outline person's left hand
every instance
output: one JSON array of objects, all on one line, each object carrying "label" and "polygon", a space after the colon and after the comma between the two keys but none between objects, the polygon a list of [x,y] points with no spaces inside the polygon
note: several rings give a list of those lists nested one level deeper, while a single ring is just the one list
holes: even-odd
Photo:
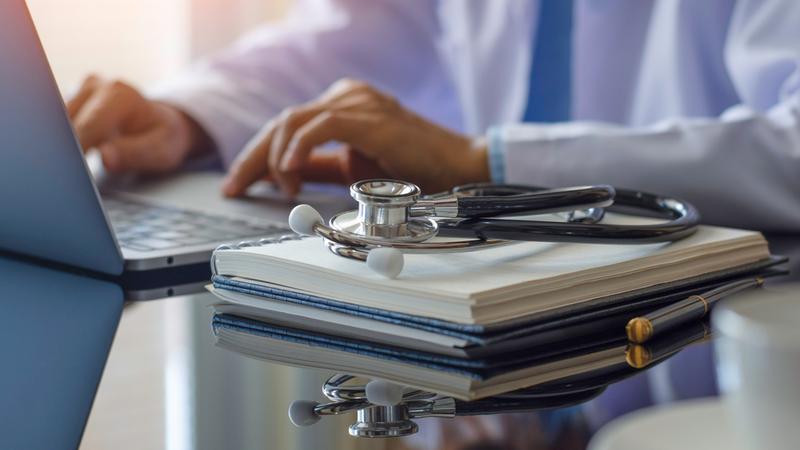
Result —
[{"label": "person's left hand", "polygon": [[[436,192],[469,182],[487,181],[489,177],[485,145],[482,139],[473,139],[432,123],[403,107],[393,98],[364,83],[351,80],[340,80],[334,84],[320,97],[308,103],[289,109],[267,124],[234,161],[223,188],[225,195],[233,197],[243,195],[248,187],[261,178],[268,177],[290,196],[297,195],[304,181],[336,181],[347,183],[354,181],[352,177],[391,177],[416,183],[426,192]],[[346,153],[333,157],[341,163],[323,165],[340,174],[321,174],[313,169],[321,159],[332,161],[330,154],[315,154],[314,149],[331,141],[341,142]]]}]

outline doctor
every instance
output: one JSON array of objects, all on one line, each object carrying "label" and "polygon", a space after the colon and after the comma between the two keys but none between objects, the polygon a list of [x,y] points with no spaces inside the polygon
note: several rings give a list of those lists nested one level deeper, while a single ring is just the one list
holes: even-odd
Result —
[{"label": "doctor", "polygon": [[[697,204],[707,222],[777,231],[798,231],[800,220],[800,2],[792,0],[608,0],[476,1],[458,0],[300,1],[293,15],[280,25],[263,27],[223,53],[196,66],[146,98],[125,84],[90,77],[68,106],[84,149],[98,148],[110,171],[165,171],[175,169],[193,155],[216,151],[230,172],[223,189],[228,196],[243,195],[249,185],[266,175],[291,196],[298,192],[302,182],[318,178],[342,182],[363,174],[383,174],[416,182],[430,192],[463,182],[488,180],[554,186],[606,183],[683,197]],[[347,145],[343,154],[322,153],[315,149],[331,140]]]}]

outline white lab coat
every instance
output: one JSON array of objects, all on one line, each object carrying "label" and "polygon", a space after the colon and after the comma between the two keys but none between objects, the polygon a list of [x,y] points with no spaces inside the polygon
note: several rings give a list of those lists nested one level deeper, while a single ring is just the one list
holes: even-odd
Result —
[{"label": "white lab coat", "polygon": [[278,26],[264,26],[227,51],[197,66],[162,88],[160,95],[181,106],[211,132],[226,163],[265,122],[286,107],[315,97],[336,79],[346,76],[365,80],[397,96],[407,106],[440,123],[475,135],[489,133],[492,152],[503,162],[492,166],[494,177],[505,181],[555,186],[591,183],[606,183],[679,196],[695,202],[707,222],[777,231],[800,231],[800,2],[793,0],[575,0],[573,67],[573,122],[553,125],[519,124],[527,97],[538,5],[535,0],[301,0],[290,18]]}]

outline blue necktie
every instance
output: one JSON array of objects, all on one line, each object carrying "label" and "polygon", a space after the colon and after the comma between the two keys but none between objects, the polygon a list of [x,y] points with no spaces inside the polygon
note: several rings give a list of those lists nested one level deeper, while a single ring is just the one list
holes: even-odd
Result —
[{"label": "blue necktie", "polygon": [[571,91],[571,61],[573,0],[541,0],[538,24],[533,52],[533,58],[527,106],[523,118],[523,122],[554,122],[570,120]]}]

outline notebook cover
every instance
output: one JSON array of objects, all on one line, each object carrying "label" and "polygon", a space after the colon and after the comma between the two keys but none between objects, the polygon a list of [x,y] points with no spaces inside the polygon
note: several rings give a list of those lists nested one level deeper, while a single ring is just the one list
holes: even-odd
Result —
[{"label": "notebook cover", "polygon": [[374,358],[412,364],[432,369],[461,374],[470,378],[481,380],[516,368],[545,363],[555,360],[587,354],[614,347],[624,348],[626,340],[618,334],[612,338],[607,337],[578,344],[570,348],[553,348],[546,352],[534,351],[524,352],[513,357],[470,359],[457,358],[360,341],[293,328],[285,327],[224,314],[216,314],[212,323],[216,334],[221,327],[239,332],[273,339],[357,354]]}]

